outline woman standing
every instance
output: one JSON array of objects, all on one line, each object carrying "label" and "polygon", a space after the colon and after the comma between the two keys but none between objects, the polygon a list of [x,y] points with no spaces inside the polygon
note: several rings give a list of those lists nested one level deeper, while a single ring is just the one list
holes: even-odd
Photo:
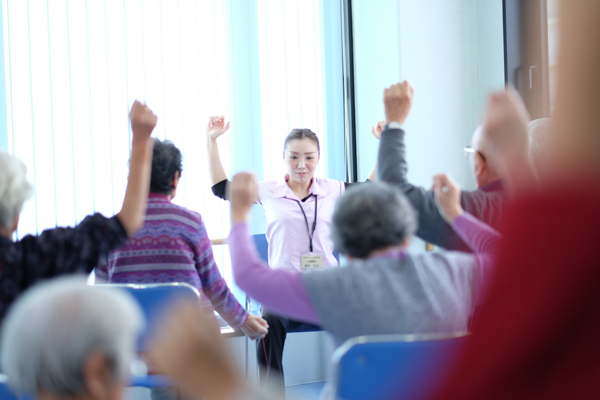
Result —
[{"label": "woman standing", "polygon": [[[309,129],[293,129],[284,140],[283,158],[286,168],[286,174],[278,180],[268,180],[258,182],[256,203],[263,205],[267,219],[266,237],[269,244],[268,255],[270,268],[288,268],[302,271],[335,267],[339,264],[333,254],[334,246],[330,236],[334,206],[349,184],[336,180],[315,177],[315,171],[320,160],[320,147],[317,135]],[[263,340],[257,343],[257,356],[259,364],[264,367],[260,374],[261,384],[269,377],[273,384],[283,392],[284,386],[282,359],[286,332],[299,326],[302,322],[277,316],[265,311],[262,316],[269,323],[269,332]],[[218,197],[227,200],[227,187],[230,183],[223,168],[218,150],[217,139],[229,129],[229,123],[225,124],[224,117],[210,117],[207,128],[207,139],[210,172],[213,193]],[[374,181],[375,167],[368,178]]]}]

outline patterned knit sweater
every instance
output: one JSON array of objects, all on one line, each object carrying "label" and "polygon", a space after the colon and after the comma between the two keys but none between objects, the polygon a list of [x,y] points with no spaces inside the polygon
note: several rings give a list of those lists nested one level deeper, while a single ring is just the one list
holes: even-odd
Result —
[{"label": "patterned knit sweater", "polygon": [[171,203],[165,195],[151,193],[148,202],[144,226],[121,247],[110,253],[107,263],[95,268],[96,278],[113,283],[154,283],[185,282],[195,287],[200,291],[203,303],[207,306],[211,305],[232,327],[237,328],[245,323],[248,314],[235,298],[221,275],[213,257],[212,247],[200,214]]}]

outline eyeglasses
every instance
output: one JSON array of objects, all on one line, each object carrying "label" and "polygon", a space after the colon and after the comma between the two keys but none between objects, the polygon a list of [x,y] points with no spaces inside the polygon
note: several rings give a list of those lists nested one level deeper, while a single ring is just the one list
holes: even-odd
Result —
[{"label": "eyeglasses", "polygon": [[464,150],[465,158],[469,159],[469,155],[472,154],[478,153],[485,162],[486,160],[486,159],[484,155],[480,151],[473,148],[469,146],[468,146],[464,148]]}]

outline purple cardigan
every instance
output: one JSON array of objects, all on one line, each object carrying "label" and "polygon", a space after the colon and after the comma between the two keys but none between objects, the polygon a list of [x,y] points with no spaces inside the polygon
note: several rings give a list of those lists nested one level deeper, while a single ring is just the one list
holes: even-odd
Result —
[{"label": "purple cardigan", "polygon": [[[309,296],[299,271],[287,269],[272,269],[260,259],[255,247],[248,234],[247,223],[238,223],[232,227],[228,240],[235,283],[250,296],[271,310],[296,319],[315,324],[321,322],[316,310]],[[454,220],[453,228],[467,244],[471,246],[480,268],[480,279],[478,301],[482,299],[481,292],[485,291],[497,253],[500,235],[490,227],[469,214],[465,213]],[[392,252],[388,255],[392,257],[398,252]]]},{"label": "purple cardigan", "polygon": [[95,273],[97,278],[114,283],[155,283],[184,282],[196,287],[200,292],[204,305],[208,306],[212,305],[232,327],[237,328],[244,324],[248,315],[246,311],[234,297],[222,276],[214,259],[211,244],[200,214],[172,203],[163,195],[151,193],[148,202],[144,226],[129,239],[127,243],[110,254],[107,263],[96,268]]}]

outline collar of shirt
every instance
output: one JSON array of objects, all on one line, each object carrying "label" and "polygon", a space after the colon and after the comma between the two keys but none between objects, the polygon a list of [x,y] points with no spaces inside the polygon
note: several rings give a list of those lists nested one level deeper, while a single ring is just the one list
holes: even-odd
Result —
[{"label": "collar of shirt", "polygon": [[405,253],[405,249],[399,248],[395,248],[383,253],[378,254],[371,257],[368,258],[370,259],[399,259],[403,258]]},{"label": "collar of shirt", "polygon": [[497,180],[487,184],[480,187],[479,190],[486,192],[491,192],[504,191],[504,185],[501,179]]},{"label": "collar of shirt", "polygon": [[148,198],[154,200],[161,200],[165,201],[170,202],[170,201],[167,195],[162,194],[158,193],[149,193],[149,194]]},{"label": "collar of shirt", "polygon": [[[289,175],[286,174],[284,178],[278,181],[273,193],[273,197],[287,198],[295,200],[299,200],[287,183],[289,179]],[[325,192],[319,183],[318,179],[313,177],[309,191],[309,195],[312,194],[315,196],[324,196]]]}]

